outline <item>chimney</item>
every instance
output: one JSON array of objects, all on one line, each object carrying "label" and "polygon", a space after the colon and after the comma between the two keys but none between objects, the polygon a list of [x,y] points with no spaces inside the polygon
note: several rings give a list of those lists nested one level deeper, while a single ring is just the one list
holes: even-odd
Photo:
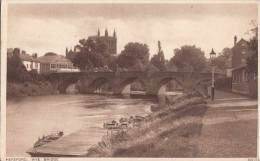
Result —
[{"label": "chimney", "polygon": [[37,53],[35,53],[31,56],[34,58],[37,58]]},{"label": "chimney", "polygon": [[13,56],[20,57],[20,49],[18,48],[14,48],[13,52]]},{"label": "chimney", "polygon": [[100,31],[98,27],[98,37],[100,37]]},{"label": "chimney", "polygon": [[26,53],[25,49],[24,51],[23,49],[21,52],[22,55],[25,55]]},{"label": "chimney", "polygon": [[66,46],[66,51],[65,53],[67,56],[68,52],[68,48]]},{"label": "chimney", "polygon": [[108,37],[108,30],[106,28],[105,33],[105,37]]},{"label": "chimney", "polygon": [[234,47],[236,45],[237,41],[237,36],[235,34],[234,39]]}]

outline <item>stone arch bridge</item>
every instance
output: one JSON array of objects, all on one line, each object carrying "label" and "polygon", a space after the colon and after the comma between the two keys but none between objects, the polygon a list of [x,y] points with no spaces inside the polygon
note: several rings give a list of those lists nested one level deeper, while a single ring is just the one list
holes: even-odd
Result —
[{"label": "stone arch bridge", "polygon": [[[95,90],[99,88],[106,83],[108,84],[114,94],[122,94],[126,86],[136,81],[140,82],[145,90],[147,95],[157,95],[161,87],[169,82],[169,81],[174,80],[184,89],[184,91],[200,90],[202,88],[198,88],[204,83],[204,87],[206,81],[209,86],[212,77],[212,73],[206,73],[184,72],[156,72],[152,73],[144,72],[131,72],[84,72],[62,73],[51,73],[44,76],[52,82],[54,86],[58,89],[60,93],[65,93],[68,86],[75,83],[79,82],[79,87],[80,93],[94,93]],[[215,73],[215,79],[223,78],[226,75]]]}]

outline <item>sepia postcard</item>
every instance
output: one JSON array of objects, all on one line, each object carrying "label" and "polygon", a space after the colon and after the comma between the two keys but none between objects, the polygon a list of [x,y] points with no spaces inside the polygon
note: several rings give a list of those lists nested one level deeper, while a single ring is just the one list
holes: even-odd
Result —
[{"label": "sepia postcard", "polygon": [[214,161],[222,160],[229,161],[258,161],[258,151],[258,1],[172,1],[168,0],[164,1],[84,1],[54,0],[44,1],[36,0],[32,1],[4,0],[1,6],[1,151],[1,159],[9,161],[48,161],[71,160],[146,160],[201,161],[205,160]]}]

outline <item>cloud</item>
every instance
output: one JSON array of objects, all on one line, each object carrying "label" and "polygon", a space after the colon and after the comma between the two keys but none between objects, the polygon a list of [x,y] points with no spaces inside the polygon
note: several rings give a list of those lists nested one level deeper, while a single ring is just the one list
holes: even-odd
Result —
[{"label": "cloud", "polygon": [[54,19],[44,19],[46,20],[27,18],[22,18],[17,21],[10,18],[10,24],[8,28],[8,46],[18,47],[25,48],[30,51],[38,52],[38,51],[42,54],[44,54],[40,52],[54,51],[53,50],[61,54],[65,53],[60,51],[61,47],[65,52],[65,46],[68,46],[75,42],[73,38],[75,38],[76,30],[77,30],[75,26],[71,24],[62,22]]},{"label": "cloud", "polygon": [[162,44],[162,48],[166,57],[169,58],[173,56],[173,49],[181,47],[183,45],[195,45],[199,47],[208,54],[213,47],[218,53],[225,47],[232,47],[233,43],[233,36],[238,34],[238,37],[246,37],[245,32],[250,28],[249,23],[252,19],[256,19],[257,13],[256,5],[240,4],[239,10],[236,5],[207,5],[203,4],[197,5],[167,5],[163,4],[157,5],[111,5],[60,5],[50,4],[42,6],[34,5],[11,5],[9,10],[8,31],[8,47],[19,47],[30,52],[36,52],[42,55],[49,51],[56,52],[63,55],[66,47],[72,47],[77,44],[79,39],[86,38],[97,33],[98,27],[103,35],[106,28],[108,28],[110,36],[116,28],[118,42],[118,52],[120,52],[128,42],[137,42],[146,43],[149,47],[151,55],[157,53],[157,41],[160,40]]}]

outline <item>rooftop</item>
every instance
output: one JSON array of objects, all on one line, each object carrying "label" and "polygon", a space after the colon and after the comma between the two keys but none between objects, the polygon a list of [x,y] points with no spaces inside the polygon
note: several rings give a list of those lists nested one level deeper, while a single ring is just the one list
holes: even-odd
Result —
[{"label": "rooftop", "polygon": [[42,56],[38,58],[38,61],[41,63],[52,63],[67,64],[72,64],[72,62],[64,56],[60,55],[44,55],[46,56]]},{"label": "rooftop", "polygon": [[243,64],[239,66],[232,69],[232,71],[236,71],[242,69],[247,68],[247,65]]},{"label": "rooftop", "polygon": [[21,55],[20,53],[20,59],[23,61],[31,61],[38,62],[37,58],[32,57],[31,55],[22,53]]},{"label": "rooftop", "polygon": [[241,43],[245,43],[248,44],[250,43],[246,40],[242,38],[231,48],[233,48],[241,44]]}]

